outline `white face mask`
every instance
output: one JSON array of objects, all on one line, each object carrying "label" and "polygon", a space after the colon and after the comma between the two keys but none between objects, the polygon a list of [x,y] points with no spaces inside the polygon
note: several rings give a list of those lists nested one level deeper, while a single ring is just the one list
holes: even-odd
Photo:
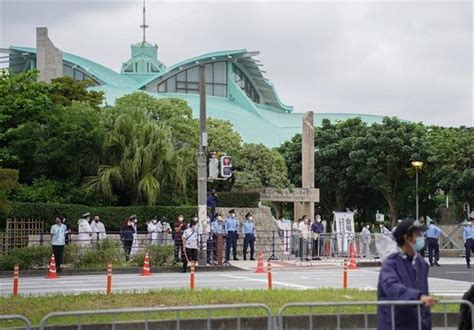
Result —
[{"label": "white face mask", "polygon": [[137,219],[133,219],[133,222],[136,223],[139,221]]},{"label": "white face mask", "polygon": [[157,223],[157,220],[152,220],[152,223],[155,224]]},{"label": "white face mask", "polygon": [[248,218],[250,222],[251,221],[253,220],[253,217],[250,217]]}]

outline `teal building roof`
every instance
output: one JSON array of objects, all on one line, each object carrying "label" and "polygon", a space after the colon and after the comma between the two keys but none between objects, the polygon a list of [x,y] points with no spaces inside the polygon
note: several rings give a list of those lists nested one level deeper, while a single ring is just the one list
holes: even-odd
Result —
[{"label": "teal building roof", "polygon": [[[130,93],[141,91],[158,98],[173,97],[185,100],[193,110],[193,114],[197,119],[199,112],[198,77],[197,72],[200,65],[206,66],[207,115],[211,117],[230,121],[242,137],[244,142],[261,143],[274,148],[302,131],[302,113],[294,112],[292,106],[284,104],[278,95],[274,86],[263,74],[262,65],[256,57],[259,53],[242,49],[212,52],[188,59],[168,67],[158,60],[158,46],[144,42],[132,45],[132,57],[122,65],[121,74],[90,60],[68,53],[63,53],[64,73],[77,79],[92,79],[96,85],[90,89],[103,91],[105,95],[105,102],[112,106],[116,99]],[[358,116],[367,123],[382,122],[382,116],[342,113],[315,113],[315,125],[320,125],[323,118],[336,121]],[[15,69],[35,67],[36,48],[10,46],[10,53],[20,54],[26,63],[15,62]]]}]

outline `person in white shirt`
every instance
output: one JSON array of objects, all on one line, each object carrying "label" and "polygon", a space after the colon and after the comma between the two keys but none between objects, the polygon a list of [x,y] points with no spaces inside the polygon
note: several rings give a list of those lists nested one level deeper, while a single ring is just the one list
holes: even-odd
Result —
[{"label": "person in white shirt", "polygon": [[198,257],[198,247],[199,233],[196,227],[198,221],[192,220],[190,224],[190,228],[186,229],[183,233],[182,237],[183,245],[185,249],[184,254],[185,257],[183,261],[183,268],[182,272],[185,273],[187,269],[188,262],[196,262]]},{"label": "person in white shirt", "polygon": [[147,228],[150,244],[151,245],[161,245],[162,243],[163,226],[162,225],[158,220],[156,216],[151,219],[151,220],[148,224]]},{"label": "person in white shirt", "polygon": [[90,214],[91,213],[87,212],[82,215],[82,218],[78,220],[78,231],[79,243],[81,247],[89,247],[91,244],[91,238],[92,230],[89,224],[90,216]]},{"label": "person in white shirt", "polygon": [[363,228],[360,234],[361,253],[364,257],[371,258],[370,248],[371,236],[370,228],[370,224],[367,223]]},{"label": "person in white shirt", "polygon": [[92,238],[94,240],[102,240],[106,238],[106,230],[104,225],[100,220],[100,218],[97,214],[94,218],[94,220],[90,225],[90,227],[93,233]]},{"label": "person in white shirt", "polygon": [[291,237],[292,253],[293,255],[298,256],[299,254],[299,237],[300,239],[299,224],[301,223],[302,219],[298,219],[298,220],[293,221],[291,232]]},{"label": "person in white shirt", "polygon": [[139,249],[138,234],[138,220],[136,215],[132,215],[130,218],[131,224],[134,230],[133,239],[130,255],[132,255],[132,256],[137,254]]},{"label": "person in white shirt", "polygon": [[160,222],[162,225],[163,230],[162,235],[162,241],[164,245],[169,245],[173,244],[172,234],[172,230],[171,226],[168,221],[168,219],[164,216],[163,215],[160,219]]},{"label": "person in white shirt", "polygon": [[67,227],[62,222],[61,217],[56,217],[55,223],[51,228],[50,232],[52,236],[51,240],[52,244],[53,253],[55,257],[55,262],[58,273],[62,271],[62,262],[64,250],[65,242],[67,231]]},{"label": "person in white shirt", "polygon": [[303,221],[299,224],[300,240],[300,256],[302,261],[304,257],[306,261],[309,261],[308,254],[308,249],[310,241],[310,233],[311,233],[309,225],[309,219],[305,214],[303,217]]}]

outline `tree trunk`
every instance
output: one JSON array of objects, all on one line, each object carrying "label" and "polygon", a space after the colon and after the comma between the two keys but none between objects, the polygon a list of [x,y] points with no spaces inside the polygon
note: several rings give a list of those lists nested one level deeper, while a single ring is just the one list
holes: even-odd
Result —
[{"label": "tree trunk", "polygon": [[396,203],[396,195],[392,193],[384,193],[384,196],[388,204],[389,208],[390,217],[390,221],[392,226],[396,225],[398,221],[398,211]]},{"label": "tree trunk", "polygon": [[342,193],[338,192],[336,192],[335,195],[335,206],[336,210],[334,211],[340,211],[338,212],[345,211],[345,202]]}]

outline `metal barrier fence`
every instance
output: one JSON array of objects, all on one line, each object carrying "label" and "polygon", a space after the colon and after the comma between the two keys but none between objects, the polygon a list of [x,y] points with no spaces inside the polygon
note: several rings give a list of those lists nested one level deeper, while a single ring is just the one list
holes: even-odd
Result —
[{"label": "metal barrier fence", "polygon": [[21,315],[16,315],[16,314],[14,315],[0,315],[0,322],[9,321],[13,321],[15,320],[20,321],[24,324],[24,328],[28,330],[31,329],[31,322],[25,317]]},{"label": "metal barrier fence", "polygon": [[[397,307],[404,307],[411,306],[416,307],[417,313],[417,318],[416,323],[419,330],[424,329],[422,322],[422,303],[419,301],[374,301],[372,302],[325,302],[303,303],[288,303],[281,307],[278,314],[278,325],[280,330],[283,330],[292,328],[288,323],[284,323],[285,312],[292,308],[307,308],[308,312],[304,314],[298,314],[298,316],[308,317],[308,323],[304,327],[310,329],[315,329],[315,324],[321,325],[323,324],[318,318],[330,316],[336,318],[336,325],[329,326],[325,323],[324,328],[330,328],[341,329],[341,318],[345,315],[351,315],[350,323],[351,327],[356,327],[356,322],[353,314],[359,315],[362,313],[355,313],[345,314],[341,313],[341,308],[350,306],[355,307],[363,307],[363,329],[375,328],[374,324],[369,324],[369,316],[374,314],[374,311],[369,315],[368,306],[390,306],[390,330],[401,329],[397,324],[396,313]],[[449,324],[448,317],[447,306],[454,304],[467,306],[471,312],[471,320],[474,320],[474,309],[473,304],[466,300],[458,300],[454,301],[439,301],[438,304],[444,306],[443,317],[443,324],[444,330],[458,325]],[[336,307],[336,314],[318,314],[314,313],[317,307]],[[402,315],[406,318],[408,315]],[[295,313],[290,316],[294,317]],[[437,327],[441,326],[437,323]]]},{"label": "metal barrier fence", "polygon": [[[230,327],[234,329],[261,328],[280,330],[299,328],[313,329],[318,328],[329,328],[333,329],[350,328],[368,329],[375,328],[376,314],[375,308],[386,306],[390,308],[390,329],[400,329],[398,309],[404,307],[402,318],[407,321],[406,309],[412,306],[417,312],[417,319],[408,320],[419,329],[423,329],[422,315],[423,307],[420,301],[363,301],[361,302],[339,302],[289,303],[281,307],[277,315],[273,315],[269,307],[264,304],[238,304],[171,307],[141,308],[134,308],[103,310],[60,312],[49,313],[41,320],[38,328],[42,330],[52,326],[63,325],[57,322],[50,322],[54,319],[68,318],[67,327],[74,326],[79,329],[96,327],[108,325],[114,330],[119,327],[135,324],[135,328],[149,329],[158,327],[156,322],[165,322],[160,325],[169,329],[173,324],[177,330],[188,328],[210,329]],[[457,312],[452,312],[456,318],[450,317],[447,309],[448,305],[464,305],[470,310],[471,320],[474,320],[474,309],[473,304],[466,300],[454,300],[450,301],[441,301],[437,304],[443,307],[441,312],[432,313],[433,327],[448,329],[457,328]],[[31,329],[31,321],[20,315],[0,315],[0,321],[9,320],[17,320],[22,321],[26,329]],[[111,321],[96,321],[89,323],[83,321],[87,318],[100,316],[107,315],[112,317]],[[153,318],[153,313],[172,313],[173,318]],[[232,311],[232,314],[212,315],[215,311]],[[336,308],[336,313],[326,313],[325,310],[329,307]],[[251,309],[253,314],[242,315],[242,310]],[[344,311],[345,307],[352,307],[352,310]],[[117,320],[121,316],[125,316],[125,320]],[[255,310],[261,311],[260,315],[256,315]],[[297,309],[292,313],[288,313],[292,309]],[[76,319],[76,322],[71,322],[71,318]],[[143,314],[143,318],[136,317]]]},{"label": "metal barrier fence", "polygon": [[[82,311],[62,312],[55,312],[47,314],[40,322],[39,329],[44,330],[51,319],[63,317],[73,317],[77,318],[77,328],[80,329],[86,324],[82,324],[82,318],[87,316],[106,315],[114,315],[128,313],[143,314],[144,325],[143,329],[148,330],[151,322],[161,320],[150,320],[148,316],[152,313],[163,313],[176,312],[175,326],[177,330],[182,329],[182,323],[187,320],[182,318],[182,312],[197,311],[205,312],[207,316],[199,320],[206,320],[206,329],[212,329],[213,318],[210,312],[220,310],[234,310],[238,315],[231,318],[236,320],[236,325],[235,329],[242,329],[242,317],[240,313],[241,309],[258,309],[264,312],[267,323],[267,329],[270,330],[274,328],[272,321],[272,314],[268,306],[264,304],[233,304],[231,305],[208,305],[194,306],[172,307],[142,308],[115,309],[107,310]],[[115,316],[111,323],[112,330],[116,329],[117,322]]]}]

